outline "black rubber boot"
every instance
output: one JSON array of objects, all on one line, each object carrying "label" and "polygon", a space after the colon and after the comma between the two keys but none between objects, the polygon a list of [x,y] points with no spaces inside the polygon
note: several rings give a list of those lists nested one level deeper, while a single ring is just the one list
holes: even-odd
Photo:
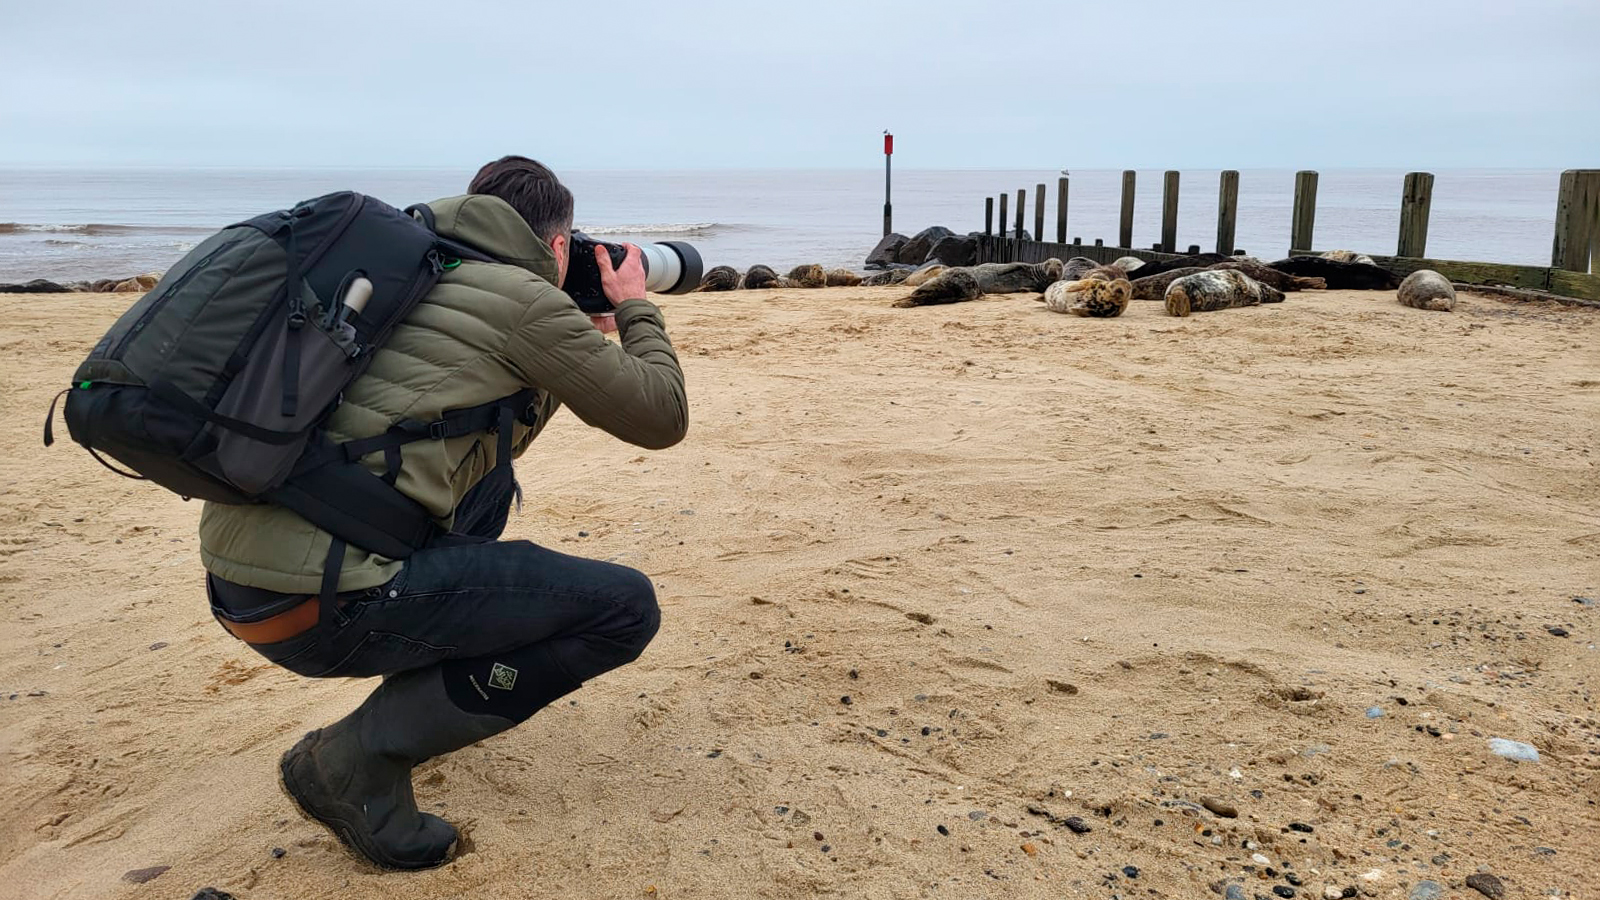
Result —
[{"label": "black rubber boot", "polygon": [[423,869],[450,861],[457,836],[455,828],[437,816],[417,811],[410,777],[413,766],[429,758],[464,747],[512,727],[513,721],[499,716],[466,713],[453,704],[444,691],[438,665],[389,677],[352,713],[333,725],[311,732],[281,757],[280,768],[283,787],[305,814],[331,829],[347,846],[378,865],[393,869]]}]

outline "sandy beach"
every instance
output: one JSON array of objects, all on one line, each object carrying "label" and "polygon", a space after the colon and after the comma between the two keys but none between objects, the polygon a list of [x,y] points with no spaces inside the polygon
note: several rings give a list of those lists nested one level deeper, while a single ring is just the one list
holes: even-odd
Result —
[{"label": "sandy beach", "polygon": [[[1051,315],[1026,294],[916,310],[889,308],[905,288],[841,288],[661,297],[692,393],[691,434],[673,450],[645,454],[561,415],[518,466],[527,501],[508,534],[641,568],[657,581],[665,625],[646,655],[508,733],[418,768],[418,801],[463,826],[459,860],[433,872],[387,875],[357,860],[278,793],[276,759],[301,734],[350,710],[375,682],[305,680],[268,665],[209,618],[195,539],[199,505],[108,473],[71,442],[41,448],[43,411],[130,295],[0,296],[0,878],[11,898],[180,898],[212,885],[245,900],[484,898],[1074,898],[1338,896],[1407,897],[1425,879],[1449,897],[1477,897],[1466,877],[1490,872],[1512,897],[1600,897],[1600,719],[1600,310],[1464,296],[1452,315],[1402,308],[1390,292],[1302,292],[1277,305],[1168,319],[1158,303],[1138,302],[1118,320]],[[1490,752],[1491,737],[1532,743],[1541,761],[1515,762]],[[125,873],[170,866],[141,885]]]}]

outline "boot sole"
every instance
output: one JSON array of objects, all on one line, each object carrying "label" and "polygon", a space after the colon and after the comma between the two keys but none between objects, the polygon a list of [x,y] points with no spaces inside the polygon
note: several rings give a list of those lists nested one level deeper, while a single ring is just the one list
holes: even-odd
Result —
[{"label": "boot sole", "polygon": [[425,862],[411,862],[394,860],[370,847],[362,840],[363,832],[353,824],[335,815],[317,811],[302,799],[301,793],[305,789],[295,780],[290,763],[296,752],[313,736],[309,734],[281,757],[279,767],[279,787],[283,794],[290,799],[302,816],[329,829],[350,852],[384,869],[403,871],[423,870],[438,867],[453,860],[458,841],[451,844],[445,857],[437,861]]}]

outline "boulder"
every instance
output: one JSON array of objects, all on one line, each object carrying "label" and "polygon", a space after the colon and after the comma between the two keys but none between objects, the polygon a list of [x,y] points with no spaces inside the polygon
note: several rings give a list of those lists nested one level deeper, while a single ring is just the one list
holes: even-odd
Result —
[{"label": "boulder", "polygon": [[932,226],[921,231],[899,248],[896,257],[899,262],[914,265],[920,265],[928,260],[929,254],[933,247],[939,240],[954,235],[951,230],[942,226]]},{"label": "boulder", "polygon": [[43,279],[35,279],[25,283],[15,284],[0,284],[0,293],[62,293],[71,292],[71,288]]},{"label": "boulder", "polygon": [[891,233],[880,240],[866,258],[865,267],[873,269],[887,268],[890,264],[897,262],[897,253],[908,240],[906,236],[896,233]]},{"label": "boulder", "polygon": [[936,260],[950,266],[968,266],[976,263],[977,253],[977,243],[976,238],[951,235],[941,239],[933,245],[927,257],[928,261]]}]

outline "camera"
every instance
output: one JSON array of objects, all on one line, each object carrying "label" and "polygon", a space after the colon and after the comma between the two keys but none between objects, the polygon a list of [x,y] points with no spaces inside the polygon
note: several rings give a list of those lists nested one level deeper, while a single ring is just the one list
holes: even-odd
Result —
[{"label": "camera", "polygon": [[[580,231],[574,231],[570,238],[569,263],[563,289],[586,314],[598,315],[610,312],[613,308],[603,292],[594,248],[601,245],[607,249],[614,269],[621,267],[627,252],[626,245],[596,240]],[[655,293],[686,293],[698,287],[703,275],[703,263],[697,250],[691,244],[675,241],[639,244],[646,275],[646,289]]]}]

